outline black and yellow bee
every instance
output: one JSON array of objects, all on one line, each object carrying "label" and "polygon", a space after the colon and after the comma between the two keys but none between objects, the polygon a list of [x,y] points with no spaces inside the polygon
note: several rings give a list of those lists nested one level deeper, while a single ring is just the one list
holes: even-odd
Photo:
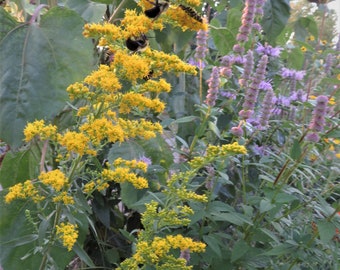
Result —
[{"label": "black and yellow bee", "polygon": [[148,39],[145,34],[141,34],[140,36],[136,37],[130,37],[127,39],[125,43],[127,48],[134,53],[137,52],[145,50],[148,45],[149,44]]},{"label": "black and yellow bee", "polygon": [[144,13],[147,17],[155,20],[164,12],[169,8],[169,2],[167,1],[161,3],[157,0],[156,1],[156,2],[147,1],[154,5],[153,7],[149,9],[144,11]]},{"label": "black and yellow bee", "polygon": [[185,11],[186,14],[197,21],[201,23],[203,23],[203,19],[193,8],[180,4],[179,7],[184,11]]}]

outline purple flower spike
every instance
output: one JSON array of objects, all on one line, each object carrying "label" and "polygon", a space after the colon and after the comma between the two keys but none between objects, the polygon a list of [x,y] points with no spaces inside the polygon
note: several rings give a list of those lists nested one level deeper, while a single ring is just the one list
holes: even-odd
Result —
[{"label": "purple flower spike", "polygon": [[212,71],[211,76],[208,80],[208,89],[206,98],[205,103],[209,106],[214,106],[217,98],[220,82],[220,75],[219,68],[217,67],[213,67]]},{"label": "purple flower spike", "polygon": [[271,114],[271,111],[273,107],[274,95],[274,93],[272,89],[271,89],[267,91],[265,96],[263,100],[262,108],[260,118],[260,123],[262,127],[266,127],[268,125],[268,121]]},{"label": "purple flower spike", "polygon": [[323,95],[319,96],[318,96],[316,100],[316,106],[313,112],[313,117],[309,127],[312,131],[320,132],[324,130],[323,129],[325,124],[325,116],[327,111],[328,97]]},{"label": "purple flower spike", "polygon": [[250,80],[251,73],[252,73],[254,65],[254,60],[253,53],[250,49],[245,56],[244,69],[242,76],[239,81],[240,85],[245,87],[247,85],[247,81]]},{"label": "purple flower spike", "polygon": [[196,38],[196,43],[197,45],[195,53],[195,58],[198,60],[202,60],[204,59],[206,55],[208,50],[207,45],[208,35],[208,31],[203,30],[199,30],[197,33]]}]

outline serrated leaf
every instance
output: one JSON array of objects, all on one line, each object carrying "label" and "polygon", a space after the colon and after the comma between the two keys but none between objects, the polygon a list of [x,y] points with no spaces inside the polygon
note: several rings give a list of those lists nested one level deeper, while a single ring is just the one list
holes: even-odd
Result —
[{"label": "serrated leaf", "polygon": [[262,21],[262,26],[267,40],[271,43],[275,43],[276,38],[281,32],[284,28],[290,16],[290,6],[288,0],[267,0],[264,6],[264,15]]},{"label": "serrated leaf", "polygon": [[[67,96],[66,89],[69,84],[82,79],[92,68],[92,53],[93,47],[90,41],[82,37],[82,30],[84,22],[80,16],[68,9],[56,7],[51,9],[42,17],[40,25],[36,23],[26,24],[21,24],[7,34],[0,43],[0,137],[15,149],[21,145],[23,137],[23,129],[26,123],[38,119],[51,120],[66,105]],[[15,53],[12,52],[15,47]]]}]

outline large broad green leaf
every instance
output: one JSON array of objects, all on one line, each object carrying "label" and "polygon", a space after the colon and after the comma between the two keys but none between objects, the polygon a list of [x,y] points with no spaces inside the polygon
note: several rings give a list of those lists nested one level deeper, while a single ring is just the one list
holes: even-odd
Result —
[{"label": "large broad green leaf", "polygon": [[38,162],[36,152],[32,147],[32,149],[19,152],[8,152],[5,157],[2,163],[0,170],[0,183],[4,189],[6,188],[29,179],[32,179],[36,177],[39,160]]},{"label": "large broad green leaf", "polygon": [[[103,1],[99,1],[79,0],[70,0],[66,1],[65,5],[76,12],[80,15],[82,16],[82,18],[88,22],[99,22],[105,14],[106,6],[104,2],[111,2],[112,4],[112,0],[108,1],[109,0]],[[103,3],[93,3],[95,2],[101,2]],[[109,4],[111,3],[106,3]]]},{"label": "large broad green leaf", "polygon": [[211,23],[212,27],[210,32],[216,46],[218,50],[221,54],[227,54],[231,51],[233,47],[236,42],[236,36],[238,32],[239,26],[241,25],[240,18],[242,14],[240,10],[235,8],[228,10],[227,15],[227,22],[226,27],[222,27],[218,18],[212,20]]},{"label": "large broad green leaf", "polygon": [[14,29],[18,24],[13,17],[6,12],[1,6],[0,8],[0,41],[13,29]]},{"label": "large broad green leaf", "polygon": [[[53,8],[42,17],[41,23],[21,24],[7,33],[0,41],[0,138],[15,148],[21,145],[23,137],[23,129],[27,122],[37,119],[51,120],[61,109],[65,104],[67,97],[66,89],[68,85],[83,78],[92,69],[92,53],[93,47],[90,40],[82,38],[82,28],[84,23],[81,17],[74,12],[64,8]],[[11,21],[1,19],[0,24],[6,23],[5,29],[11,26]]]},{"label": "large broad green leaf", "polygon": [[275,43],[276,38],[281,32],[284,28],[289,18],[290,14],[290,8],[288,0],[268,0],[264,6],[264,14],[262,22],[262,26],[267,40],[271,43]]},{"label": "large broad green leaf", "polygon": [[299,41],[305,41],[306,39],[309,35],[314,35],[312,36],[317,37],[318,35],[318,28],[317,24],[312,16],[308,16],[310,17],[302,17],[297,20],[294,25],[294,34],[295,32],[294,38]]}]

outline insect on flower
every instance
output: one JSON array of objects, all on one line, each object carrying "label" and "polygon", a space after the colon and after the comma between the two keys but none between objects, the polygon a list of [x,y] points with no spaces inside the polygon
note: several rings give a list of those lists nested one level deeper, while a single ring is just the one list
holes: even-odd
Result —
[{"label": "insect on flower", "polygon": [[127,48],[131,51],[135,53],[139,51],[141,51],[145,50],[148,45],[149,44],[148,39],[145,34],[141,34],[140,36],[136,37],[129,37],[126,41],[125,43]]},{"label": "insect on flower", "polygon": [[150,70],[147,76],[145,76],[142,78],[146,81],[150,80],[153,76],[154,71],[152,70]]},{"label": "insect on flower", "polygon": [[157,2],[152,2],[148,0],[146,0],[150,3],[154,5],[155,6],[149,9],[144,11],[144,13],[147,17],[155,20],[164,12],[169,8],[169,2],[166,0],[166,1],[161,3],[157,0],[155,1]]},{"label": "insect on flower", "polygon": [[203,19],[193,8],[180,4],[179,7],[184,11],[185,11],[186,14],[197,21],[201,23],[203,23]]}]

